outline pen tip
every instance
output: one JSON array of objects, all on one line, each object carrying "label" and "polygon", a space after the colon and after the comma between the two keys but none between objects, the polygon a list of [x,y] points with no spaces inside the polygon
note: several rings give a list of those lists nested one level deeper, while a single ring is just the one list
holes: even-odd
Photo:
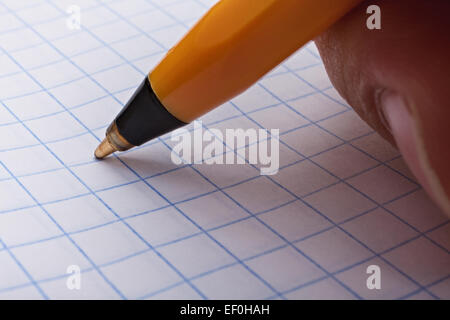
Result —
[{"label": "pen tip", "polygon": [[109,142],[107,138],[105,138],[96,149],[94,154],[96,158],[100,160],[117,151],[117,149]]}]

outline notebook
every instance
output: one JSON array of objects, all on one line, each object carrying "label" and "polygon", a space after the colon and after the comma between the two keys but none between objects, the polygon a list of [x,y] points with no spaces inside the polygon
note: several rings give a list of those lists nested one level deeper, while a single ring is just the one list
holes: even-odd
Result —
[{"label": "notebook", "polygon": [[[132,150],[98,161],[93,158],[93,150],[103,138],[107,127],[149,71],[216,0],[67,0],[2,0],[0,8],[0,299],[381,299],[450,299],[450,221],[434,206],[405,165],[399,153],[362,122],[331,85],[315,45],[310,43],[242,94],[188,126],[184,132],[223,132],[227,129],[253,129],[267,134],[233,148],[224,141],[224,152],[241,159],[242,164],[212,164],[173,160],[176,135],[169,134]],[[276,174],[261,174],[261,165],[247,159],[252,146],[277,140],[280,160]]]}]

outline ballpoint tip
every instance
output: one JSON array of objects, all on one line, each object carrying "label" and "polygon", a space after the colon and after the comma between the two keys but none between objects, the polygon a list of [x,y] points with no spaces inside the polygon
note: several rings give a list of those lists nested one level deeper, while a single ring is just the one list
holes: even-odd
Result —
[{"label": "ballpoint tip", "polygon": [[94,156],[95,154],[96,159],[101,160],[118,150],[109,142],[107,138],[105,138],[100,144],[95,151]]}]

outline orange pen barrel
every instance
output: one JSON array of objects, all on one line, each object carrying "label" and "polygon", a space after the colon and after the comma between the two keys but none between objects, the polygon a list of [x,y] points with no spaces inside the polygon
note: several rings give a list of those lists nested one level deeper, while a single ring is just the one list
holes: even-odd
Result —
[{"label": "orange pen barrel", "polygon": [[149,75],[150,82],[154,92],[166,109],[174,116],[183,122],[188,123],[244,91],[264,75],[309,41],[317,36],[358,4],[362,0],[222,0],[209,10],[205,15],[186,35],[177,45],[173,47]]},{"label": "orange pen barrel", "polygon": [[244,91],[303,45],[321,33],[358,4],[362,0],[221,0],[211,9],[163,59],[141,84],[107,130],[105,138],[95,152],[95,156],[100,159],[115,151],[124,151],[183,126]]}]

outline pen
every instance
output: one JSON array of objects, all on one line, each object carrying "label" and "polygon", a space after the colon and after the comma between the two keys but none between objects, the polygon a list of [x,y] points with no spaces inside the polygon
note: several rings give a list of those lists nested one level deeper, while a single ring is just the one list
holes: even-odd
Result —
[{"label": "pen", "polygon": [[96,158],[101,159],[116,151],[125,151],[185,125],[244,91],[297,50],[329,27],[357,5],[362,0],[221,0],[206,13],[178,44],[174,46],[144,80],[119,114],[107,129],[105,138],[95,151]]}]

